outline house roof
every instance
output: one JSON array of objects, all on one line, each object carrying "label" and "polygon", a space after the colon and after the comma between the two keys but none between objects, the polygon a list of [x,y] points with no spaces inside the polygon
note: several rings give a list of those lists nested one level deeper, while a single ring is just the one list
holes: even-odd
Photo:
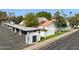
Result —
[{"label": "house roof", "polygon": [[45,22],[40,24],[39,27],[46,27],[52,24],[53,22],[50,20],[49,20]]}]

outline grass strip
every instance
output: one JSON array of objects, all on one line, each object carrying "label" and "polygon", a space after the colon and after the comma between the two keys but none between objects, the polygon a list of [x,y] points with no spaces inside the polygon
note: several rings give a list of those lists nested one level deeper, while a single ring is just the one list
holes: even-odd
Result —
[{"label": "grass strip", "polygon": [[60,32],[55,33],[57,34],[50,35],[46,37],[41,37],[41,40],[38,42],[41,42],[49,39],[57,36],[63,34],[67,32],[70,32],[68,31],[62,31]]}]

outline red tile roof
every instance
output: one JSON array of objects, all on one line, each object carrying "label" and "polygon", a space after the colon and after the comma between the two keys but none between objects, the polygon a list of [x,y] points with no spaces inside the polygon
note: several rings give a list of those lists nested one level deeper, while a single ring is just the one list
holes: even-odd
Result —
[{"label": "red tile roof", "polygon": [[45,22],[40,24],[39,26],[44,27],[46,27],[52,24],[53,22],[50,20],[49,20]]}]

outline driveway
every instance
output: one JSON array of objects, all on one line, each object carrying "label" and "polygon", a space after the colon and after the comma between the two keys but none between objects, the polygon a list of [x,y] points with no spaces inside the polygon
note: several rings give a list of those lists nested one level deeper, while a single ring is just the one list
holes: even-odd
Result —
[{"label": "driveway", "polygon": [[79,50],[79,31],[78,31],[74,33],[73,33],[62,38],[48,45],[43,47],[44,48],[40,48],[40,50]]}]

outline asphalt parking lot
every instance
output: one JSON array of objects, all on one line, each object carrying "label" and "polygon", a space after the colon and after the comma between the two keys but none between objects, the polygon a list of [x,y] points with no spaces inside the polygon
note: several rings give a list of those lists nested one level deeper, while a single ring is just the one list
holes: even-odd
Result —
[{"label": "asphalt parking lot", "polygon": [[18,33],[13,33],[15,32],[11,31],[7,28],[0,25],[0,50],[16,50],[21,49],[27,46],[28,46],[25,42],[25,36],[24,35],[20,36],[19,35]]}]

